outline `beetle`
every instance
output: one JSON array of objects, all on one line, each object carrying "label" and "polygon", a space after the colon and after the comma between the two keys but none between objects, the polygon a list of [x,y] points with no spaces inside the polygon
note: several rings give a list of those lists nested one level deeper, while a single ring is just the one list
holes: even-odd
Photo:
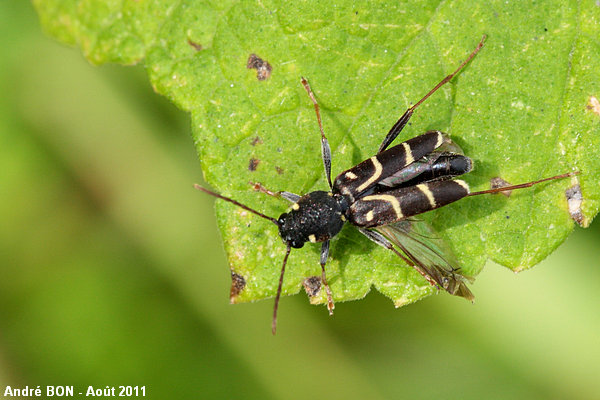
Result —
[{"label": "beetle", "polygon": [[486,37],[484,35],[478,45],[453,73],[448,75],[415,104],[408,108],[386,135],[375,155],[341,173],[332,181],[331,176],[331,151],[322,126],[319,105],[306,79],[302,78],[301,82],[313,103],[321,136],[321,153],[330,191],[317,190],[301,196],[287,191],[271,191],[259,183],[254,183],[254,189],[271,196],[283,198],[292,203],[291,208],[276,219],[232,199],[198,185],[194,187],[208,194],[231,203],[272,222],[278,227],[280,237],[287,246],[281,269],[272,318],[272,334],[276,333],[277,313],[287,261],[292,248],[301,248],[306,243],[322,243],[320,257],[322,283],[326,291],[328,312],[332,315],[334,306],[331,290],[327,282],[325,267],[329,254],[330,240],[338,234],[346,222],[356,226],[360,232],[373,242],[393,252],[422,275],[430,284],[449,293],[472,301],[474,297],[467,285],[470,278],[462,274],[449,249],[435,239],[435,234],[427,224],[412,217],[449,204],[465,197],[502,192],[528,187],[550,180],[565,178],[577,173],[568,173],[517,185],[505,186],[472,193],[466,182],[455,178],[471,171],[474,164],[445,133],[435,130],[429,131],[392,147],[389,147],[409,121],[417,107],[460,72],[482,48]]}]

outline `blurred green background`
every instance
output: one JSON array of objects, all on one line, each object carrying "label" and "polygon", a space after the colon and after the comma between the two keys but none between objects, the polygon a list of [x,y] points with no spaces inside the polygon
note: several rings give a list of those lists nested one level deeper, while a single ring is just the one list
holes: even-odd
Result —
[{"label": "blurred green background", "polygon": [[80,391],[89,386],[146,385],[148,398],[168,398],[457,398],[600,399],[600,276],[598,247],[600,232],[597,222],[588,230],[577,229],[564,246],[539,266],[518,276],[498,266],[488,265],[472,288],[478,297],[475,305],[441,294],[396,311],[388,300],[374,291],[363,301],[338,304],[332,319],[323,307],[309,306],[305,295],[282,299],[277,337],[270,336],[271,301],[235,306],[228,305],[230,277],[214,218],[213,200],[191,188],[202,177],[190,136],[189,117],[152,92],[143,67],[90,66],[77,50],[66,48],[43,35],[30,4],[20,1],[0,2],[0,260],[0,390],[6,386],[73,385]]}]

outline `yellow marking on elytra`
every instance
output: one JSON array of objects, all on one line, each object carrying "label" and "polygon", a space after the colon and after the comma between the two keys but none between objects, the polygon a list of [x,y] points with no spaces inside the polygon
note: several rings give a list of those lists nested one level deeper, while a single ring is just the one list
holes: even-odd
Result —
[{"label": "yellow marking on elytra", "polygon": [[341,220],[345,222],[346,221],[346,217],[342,214],[341,216]]},{"label": "yellow marking on elytra", "polygon": [[374,156],[370,158],[370,159],[375,169],[374,173],[372,174],[370,178],[358,187],[357,190],[359,192],[365,189],[371,185],[373,183],[377,182],[381,174],[383,169],[382,166],[378,160],[376,156]]},{"label": "yellow marking on elytra", "polygon": [[299,210],[300,206],[299,207],[298,203],[294,203],[291,207],[292,209],[296,211]]},{"label": "yellow marking on elytra", "polygon": [[374,216],[373,210],[371,210],[367,212],[366,216],[366,220],[369,222],[373,220]]},{"label": "yellow marking on elytra", "polygon": [[427,184],[420,184],[416,186],[427,198],[432,208],[436,208],[436,204],[435,199],[431,191],[428,187]]},{"label": "yellow marking on elytra", "polygon": [[409,145],[405,142],[402,143],[405,151],[405,164],[408,165],[414,162],[415,161],[414,159],[410,145]]},{"label": "yellow marking on elytra", "polygon": [[468,192],[466,193],[470,193],[470,189],[468,184],[465,181],[461,180],[454,180],[454,182],[455,182],[465,189]]},{"label": "yellow marking on elytra", "polygon": [[399,219],[403,218],[403,214],[398,200],[395,196],[389,195],[383,195],[379,194],[381,195],[373,195],[367,196],[361,199],[361,200],[368,201],[378,201],[376,200],[387,202],[391,204],[395,212],[398,219]]},{"label": "yellow marking on elytra", "polygon": [[316,243],[316,238],[314,234],[310,234],[312,235],[308,235],[310,236],[308,237],[310,242],[312,243]]},{"label": "yellow marking on elytra", "polygon": [[332,192],[328,192],[328,196],[331,197],[333,197],[333,193]]},{"label": "yellow marking on elytra", "polygon": [[348,171],[345,173],[345,177],[350,180],[353,180],[357,178],[357,175],[350,171]]},{"label": "yellow marking on elytra", "polygon": [[444,138],[442,133],[438,131],[438,138],[435,147],[436,149],[440,147],[443,144]]}]

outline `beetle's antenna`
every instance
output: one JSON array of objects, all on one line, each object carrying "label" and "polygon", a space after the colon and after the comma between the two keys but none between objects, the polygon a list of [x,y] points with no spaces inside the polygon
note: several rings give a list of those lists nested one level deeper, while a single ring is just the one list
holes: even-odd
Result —
[{"label": "beetle's antenna", "polygon": [[291,250],[291,247],[288,243],[285,256],[283,262],[279,282],[277,292],[275,300],[272,323],[272,334],[274,335],[276,334],[277,316],[278,307],[282,289],[282,286],[285,269],[289,255]]},{"label": "beetle's antenna", "polygon": [[272,222],[278,226],[279,226],[277,219],[270,217],[255,210],[249,207],[230,198],[217,193],[211,191],[197,184],[194,184],[194,187],[199,190],[210,195],[226,201],[234,204],[239,207],[257,215]]},{"label": "beetle's antenna", "polygon": [[518,189],[527,188],[540,183],[552,180],[561,179],[574,176],[580,173],[578,172],[571,172],[535,181],[528,182],[520,184],[508,186],[500,187],[482,191],[474,192],[469,193],[467,196],[473,196],[485,194],[491,194],[496,193]]}]

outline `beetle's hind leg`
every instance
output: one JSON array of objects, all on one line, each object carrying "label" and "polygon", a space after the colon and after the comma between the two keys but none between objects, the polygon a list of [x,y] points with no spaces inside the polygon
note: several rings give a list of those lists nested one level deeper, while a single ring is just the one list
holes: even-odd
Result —
[{"label": "beetle's hind leg", "polygon": [[379,148],[378,154],[386,150],[388,147],[395,139],[403,129],[410,119],[415,109],[440,88],[454,78],[463,68],[479,51],[483,46],[486,36],[484,35],[478,45],[466,59],[459,66],[454,72],[448,75],[415,104],[407,109],[394,125],[384,139]]}]

